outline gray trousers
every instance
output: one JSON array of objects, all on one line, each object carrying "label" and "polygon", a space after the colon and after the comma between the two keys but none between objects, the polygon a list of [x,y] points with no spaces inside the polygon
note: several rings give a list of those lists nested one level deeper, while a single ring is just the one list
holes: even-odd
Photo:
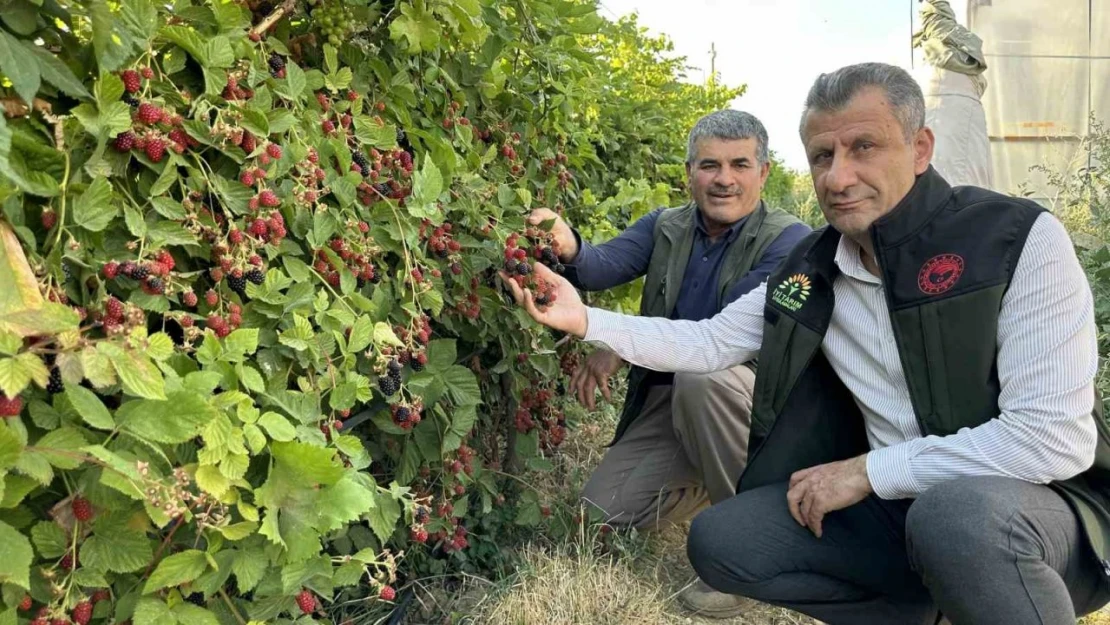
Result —
[{"label": "gray trousers", "polygon": [[650,387],[642,411],[620,440],[610,448],[584,488],[582,497],[598,518],[615,525],[651,528],[662,522],[680,522],[688,519],[711,503],[724,501],[735,495],[736,482],[746,463],[755,373],[750,368],[742,365],[707,374],[676,374],[674,384]]},{"label": "gray trousers", "polygon": [[1098,561],[1087,547],[1079,522],[1065,501],[1050,488],[1009,478],[973,477],[956,479],[933,488],[914,500],[885,501],[873,496],[853,506],[826,515],[820,540],[794,520],[788,512],[785,483],[748,490],[697,515],[688,537],[688,557],[702,580],[719,591],[741,595],[801,612],[830,624],[894,624],[933,625],[940,611],[953,625],[1074,625],[1076,616],[1091,612],[1110,601],[1110,586]]}]

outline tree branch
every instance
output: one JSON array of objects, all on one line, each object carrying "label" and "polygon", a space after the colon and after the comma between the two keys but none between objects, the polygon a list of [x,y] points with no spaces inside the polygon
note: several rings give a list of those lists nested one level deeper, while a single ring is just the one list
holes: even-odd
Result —
[{"label": "tree branch", "polygon": [[277,23],[280,19],[294,10],[296,4],[294,0],[286,0],[283,4],[277,8],[265,18],[261,22],[251,29],[250,33],[256,35],[261,35]]}]

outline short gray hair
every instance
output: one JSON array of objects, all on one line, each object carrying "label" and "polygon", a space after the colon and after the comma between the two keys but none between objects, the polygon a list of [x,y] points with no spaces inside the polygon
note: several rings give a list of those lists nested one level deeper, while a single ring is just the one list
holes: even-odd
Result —
[{"label": "short gray hair", "polygon": [[710,113],[699,119],[692,128],[689,135],[686,163],[692,164],[697,154],[696,147],[697,141],[703,138],[712,138],[725,140],[756,139],[756,160],[761,165],[769,162],[767,130],[759,119],[747,112],[726,109]]},{"label": "short gray hair", "polygon": [[907,142],[911,141],[915,133],[925,126],[925,104],[921,88],[908,72],[899,67],[887,64],[871,62],[846,66],[835,71],[819,75],[807,95],[799,129],[804,140],[804,129],[810,111],[833,112],[844,109],[854,96],[867,87],[877,87],[882,89],[894,110],[894,114],[899,121]]}]

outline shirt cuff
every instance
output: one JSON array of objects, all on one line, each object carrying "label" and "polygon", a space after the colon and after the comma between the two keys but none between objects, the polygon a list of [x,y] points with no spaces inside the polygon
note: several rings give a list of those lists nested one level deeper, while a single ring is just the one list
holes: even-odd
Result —
[{"label": "shirt cuff", "polygon": [[868,478],[876,495],[885,500],[912,498],[920,494],[921,490],[913,474],[910,464],[910,457],[916,450],[909,445],[901,444],[870,451],[867,456],[866,466]]},{"label": "shirt cuff", "polygon": [[569,266],[575,266],[576,264],[581,258],[584,246],[580,233],[574,228],[572,228],[572,233],[575,239],[577,247],[576,255],[562,264]]},{"label": "shirt cuff", "polygon": [[600,342],[612,348],[615,339],[621,335],[622,331],[621,314],[597,308],[587,307],[587,331],[583,340],[589,342]]}]

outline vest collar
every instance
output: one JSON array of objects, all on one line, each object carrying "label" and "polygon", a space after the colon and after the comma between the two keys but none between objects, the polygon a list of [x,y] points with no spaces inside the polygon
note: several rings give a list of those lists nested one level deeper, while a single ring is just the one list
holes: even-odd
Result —
[{"label": "vest collar", "polygon": [[[869,230],[876,250],[895,247],[928,223],[947,205],[953,189],[931,165],[926,171],[917,177],[914,184],[906,195],[890,212],[874,222]],[[806,258],[819,274],[831,282],[840,274],[834,261],[841,237],[840,232],[829,226],[825,226],[820,235],[806,254]]]},{"label": "vest collar", "polygon": [[947,203],[953,190],[948,182],[930,165],[926,171],[918,176],[913,186],[903,199],[887,214],[875,221],[870,228],[872,239],[877,249],[894,247],[934,219]]}]

